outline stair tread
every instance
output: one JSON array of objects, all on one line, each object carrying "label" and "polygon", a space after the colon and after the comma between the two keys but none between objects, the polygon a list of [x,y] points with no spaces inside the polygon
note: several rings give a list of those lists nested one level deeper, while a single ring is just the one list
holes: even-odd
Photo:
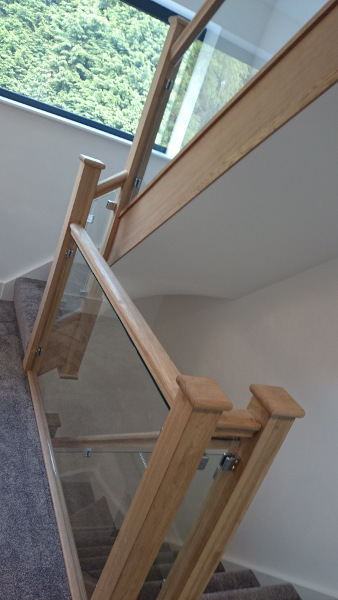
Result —
[{"label": "stair tread", "polygon": [[103,495],[100,499],[79,510],[70,516],[70,521],[73,529],[79,529],[83,528],[87,530],[90,529],[95,529],[98,527],[108,527],[115,528],[114,522],[106,499]]},{"label": "stair tread", "polygon": [[[149,572],[145,581],[160,580],[167,578],[172,566],[172,563],[154,563]],[[217,567],[216,572],[224,572],[224,567],[221,562]]]},{"label": "stair tread", "polygon": [[82,570],[87,572],[90,573],[93,571],[97,572],[98,571],[102,571],[104,567],[108,557],[108,555],[99,556],[89,557],[80,558],[80,562],[81,568]]},{"label": "stair tread", "polygon": [[46,282],[36,279],[32,279],[25,277],[20,277],[15,281],[14,296],[14,303],[23,349],[26,350],[31,332],[33,328],[36,317],[41,301]]},{"label": "stair tread", "polygon": [[88,482],[62,481],[62,486],[68,512],[70,516],[86,507],[87,506],[95,503],[95,499],[91,484]]},{"label": "stair tread", "polygon": [[85,546],[77,548],[78,555],[80,559],[104,556],[108,556],[111,550],[113,545],[114,540],[113,538],[111,544],[103,545]]},{"label": "stair tread", "polygon": [[[290,584],[286,583],[284,584],[280,584],[262,587],[258,587],[211,593],[204,593],[201,598],[201,600],[301,600],[301,599],[294,587]],[[146,600],[145,596],[142,600]]]},{"label": "stair tread", "polygon": [[215,592],[246,588],[259,587],[259,582],[253,572],[248,569],[243,570],[224,572],[215,572],[208,585],[205,590],[206,593],[215,593]]},{"label": "stair tread", "polygon": [[178,552],[170,551],[162,551],[160,550],[156,558],[155,557],[154,565],[160,564],[164,564],[168,563],[172,564],[175,560],[178,554]]},{"label": "stair tread", "polygon": [[[214,573],[203,595],[203,600],[206,595],[210,596],[210,600],[217,600],[217,596],[225,591],[229,591],[234,589],[238,590],[249,589],[256,589],[259,587],[259,583],[256,577],[252,571],[248,569],[244,569],[239,571],[219,571]],[[137,600],[156,600],[164,578],[164,577],[157,580],[149,580],[145,582]]]},{"label": "stair tread", "polygon": [[83,527],[78,529],[74,528],[73,531],[73,535],[77,548],[82,548],[90,546],[105,546],[112,545],[116,538],[116,530],[110,527],[94,528],[96,529]]}]

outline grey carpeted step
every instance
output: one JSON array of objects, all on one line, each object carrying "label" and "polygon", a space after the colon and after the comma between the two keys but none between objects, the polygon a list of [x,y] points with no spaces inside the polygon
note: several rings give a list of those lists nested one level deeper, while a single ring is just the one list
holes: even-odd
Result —
[{"label": "grey carpeted step", "polygon": [[117,534],[116,530],[111,527],[97,527],[94,529],[91,527],[83,527],[79,528],[73,528],[73,534],[74,538],[77,548],[81,548],[91,546],[109,546],[113,544],[116,538]]},{"label": "grey carpeted step", "polygon": [[98,557],[103,556],[108,557],[113,545],[113,539],[110,545],[85,546],[81,546],[77,548],[77,552],[80,560],[85,558]]},{"label": "grey carpeted step", "polygon": [[[172,564],[165,563],[161,564],[157,564],[155,563],[151,568],[147,576],[146,581],[161,580],[167,578],[172,566]],[[216,570],[221,572],[225,570],[223,566],[220,562]]]},{"label": "grey carpeted step", "polygon": [[211,579],[204,593],[213,593],[223,591],[247,588],[255,587],[259,587],[259,582],[253,572],[249,569],[227,572],[216,572]]},{"label": "grey carpeted step", "polygon": [[45,413],[47,424],[51,438],[54,438],[59,427],[61,427],[61,423],[60,418],[58,413]]},{"label": "grey carpeted step", "polygon": [[101,573],[105,565],[108,556],[92,556],[94,557],[81,558],[80,561],[81,569],[86,572],[90,573],[90,574],[99,572]]},{"label": "grey carpeted step", "polygon": [[[203,594],[200,600],[302,600],[292,585],[287,583],[285,584],[281,584],[263,587],[250,588],[246,589],[241,589],[230,591]],[[146,598],[141,599],[146,600]]]},{"label": "grey carpeted step", "polygon": [[173,564],[173,563],[176,559],[178,555],[178,552],[170,551],[162,551],[160,550],[156,558],[155,557],[154,565],[160,564],[164,564],[168,563]]},{"label": "grey carpeted step", "polygon": [[[243,570],[239,571],[228,572],[216,571],[206,588],[203,598],[207,595],[212,596],[224,590],[226,591],[235,589],[254,588],[258,587],[259,583],[254,573],[250,570]],[[137,600],[156,600],[157,597],[161,588],[163,578],[160,579],[151,581],[151,580],[146,581],[139,595]]]},{"label": "grey carpeted step", "polygon": [[106,499],[103,495],[103,497],[80,510],[70,516],[70,520],[73,530],[83,528],[87,530],[90,529],[94,530],[102,527],[114,529],[115,527],[114,522]]},{"label": "grey carpeted step", "polygon": [[43,294],[46,283],[40,280],[21,277],[16,280],[14,291],[14,303],[23,349],[26,350],[30,335],[33,328],[36,317]]},{"label": "grey carpeted step", "polygon": [[0,442],[1,463],[0,476],[1,504],[0,519],[1,543],[0,580],[0,597],[5,600],[39,599],[58,600],[70,600],[69,587],[47,478],[27,377],[22,366],[22,346],[13,303],[0,300],[0,382],[1,431]]},{"label": "grey carpeted step", "polygon": [[95,497],[90,483],[85,481],[65,481],[61,480],[62,484],[63,491],[69,515],[72,515],[82,509],[89,505],[93,504],[95,501]]}]

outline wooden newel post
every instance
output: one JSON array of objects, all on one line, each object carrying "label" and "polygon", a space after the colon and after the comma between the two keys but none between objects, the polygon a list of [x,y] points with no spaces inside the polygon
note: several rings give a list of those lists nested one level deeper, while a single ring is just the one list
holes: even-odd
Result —
[{"label": "wooden newel post", "polygon": [[209,379],[179,376],[177,382],[180,388],[174,404],[167,418],[146,470],[143,476],[92,598],[94,600],[135,600],[159,550],[165,536],[190,484],[214,430],[221,412],[231,409],[231,403],[215,382]]},{"label": "wooden newel post", "polygon": [[235,471],[219,471],[202,508],[159,595],[157,600],[198,600],[206,587],[253,498],[265,476],[296,417],[304,417],[304,411],[287,393],[283,388],[259,385],[254,385],[250,387],[253,396],[248,407],[257,420],[261,422],[262,428],[253,438],[242,441],[237,452],[241,460]]},{"label": "wooden newel post", "polygon": [[[41,362],[41,357],[36,357],[36,350],[38,346],[44,350],[48,342],[53,324],[55,320],[71,267],[76,247],[71,235],[70,224],[74,223],[85,226],[90,208],[94,197],[101,172],[105,167],[102,162],[83,155],[80,155],[80,165],[62,230],[43,296],[33,330],[29,341],[24,359],[24,369],[28,371],[38,367]],[[67,258],[67,251],[72,258]]]}]

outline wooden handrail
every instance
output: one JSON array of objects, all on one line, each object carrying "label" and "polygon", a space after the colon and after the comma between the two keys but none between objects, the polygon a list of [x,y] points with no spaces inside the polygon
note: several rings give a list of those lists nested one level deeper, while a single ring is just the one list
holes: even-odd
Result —
[{"label": "wooden handrail", "polygon": [[169,55],[169,59],[172,64],[176,64],[179,62],[186,51],[198,36],[220,7],[223,4],[224,0],[206,0],[202,6],[173,45]]},{"label": "wooden handrail", "polygon": [[139,450],[145,451],[146,447],[152,450],[161,432],[157,431],[155,432],[120,434],[100,435],[96,435],[69,437],[57,437],[53,438],[53,448],[58,449],[83,448],[90,447],[98,449],[99,448],[108,448],[115,451],[130,451],[134,452]]},{"label": "wooden handrail", "polygon": [[73,238],[102,288],[138,351],[145,362],[163,395],[170,406],[174,403],[178,389],[176,381],[179,372],[143,317],[129,297],[95,246],[85,230],[80,226],[73,223],[70,227]]},{"label": "wooden handrail", "polygon": [[173,407],[170,411],[151,457],[116,540],[91,600],[135,600],[162,543],[164,537],[183,499],[208,444],[218,418],[223,411],[231,408],[230,402],[213,380],[179,376],[178,381],[179,391]]},{"label": "wooden handrail", "polygon": [[[120,434],[105,434],[84,436],[64,437],[57,437],[53,438],[53,448],[58,449],[83,448],[89,447],[96,448],[109,448],[115,451],[133,451],[149,449],[153,448],[160,434],[160,430],[153,432],[126,433]],[[217,425],[209,444],[208,449],[220,449],[224,448],[225,440],[229,439],[246,438],[251,437],[261,429],[261,424],[248,410],[232,409],[219,417]]]},{"label": "wooden handrail", "polygon": [[171,570],[167,579],[159,595],[157,600],[177,600],[200,597],[217,566],[265,476],[295,419],[304,416],[304,411],[287,393],[284,389],[270,386],[254,385],[250,387],[253,395],[248,408],[261,423],[261,430],[251,439],[243,440],[237,451],[240,461],[235,471],[224,471],[220,470]]},{"label": "wooden handrail", "polygon": [[47,345],[58,310],[74,258],[75,245],[70,232],[70,223],[77,223],[81,226],[85,226],[97,186],[99,176],[105,165],[100,161],[81,155],[80,160],[80,165],[65,219],[52,265],[37,316],[24,358],[24,369],[28,371],[38,367],[41,362],[41,352],[37,353],[38,348],[44,350]]},{"label": "wooden handrail", "polygon": [[124,170],[120,172],[99,182],[97,186],[95,194],[94,193],[94,198],[97,198],[101,196],[111,192],[123,186],[126,180],[128,175],[128,171]]},{"label": "wooden handrail", "polygon": [[87,597],[81,572],[78,555],[73,537],[65,500],[62,490],[62,486],[60,478],[55,468],[55,462],[52,443],[45,414],[39,385],[36,373],[28,370],[27,374],[29,382],[33,406],[40,439],[42,453],[45,466],[57,524],[64,560],[66,570],[71,593],[72,600],[85,600]]},{"label": "wooden handrail", "polygon": [[338,5],[336,0],[331,0],[323,8],[258,74],[249,81],[246,85],[162,170],[137,196],[121,217],[112,248],[107,261],[112,265],[174,215],[215,181],[314,100],[338,81],[337,56]]},{"label": "wooden handrail", "polygon": [[242,438],[251,437],[261,429],[261,424],[249,410],[241,409],[232,409],[232,410],[219,417],[213,437],[225,438],[233,436]]},{"label": "wooden handrail", "polygon": [[111,223],[111,229],[106,241],[103,255],[107,260],[118,226],[120,213],[130,200],[135,190],[135,180],[143,178],[158,130],[161,121],[170,95],[170,90],[167,85],[169,79],[174,81],[178,70],[178,66],[174,68],[168,57],[172,46],[179,37],[187,24],[186,20],[179,17],[169,17],[170,26],[168,33],[142,113],[127,160],[125,168],[128,172],[128,177],[121,191],[117,196],[117,209]]}]

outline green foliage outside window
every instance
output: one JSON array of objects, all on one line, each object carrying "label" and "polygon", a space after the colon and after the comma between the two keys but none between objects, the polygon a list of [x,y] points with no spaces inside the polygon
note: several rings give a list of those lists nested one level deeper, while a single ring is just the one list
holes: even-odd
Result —
[{"label": "green foliage outside window", "polygon": [[[129,133],[135,133],[142,110],[168,30],[167,24],[119,0],[0,0],[0,87],[60,108]],[[192,111],[188,121],[184,123],[183,145],[189,141],[204,125],[246,82],[255,72],[252,68],[221,51],[208,46],[205,53],[208,69],[203,76],[203,83],[196,97],[191,98]],[[166,147],[171,137],[182,102],[187,90],[203,45],[201,41],[196,41],[184,56],[156,142]]]},{"label": "green foliage outside window", "polygon": [[134,134],[168,29],[166,24],[118,0],[0,0],[0,86],[10,90],[98,121]]}]

